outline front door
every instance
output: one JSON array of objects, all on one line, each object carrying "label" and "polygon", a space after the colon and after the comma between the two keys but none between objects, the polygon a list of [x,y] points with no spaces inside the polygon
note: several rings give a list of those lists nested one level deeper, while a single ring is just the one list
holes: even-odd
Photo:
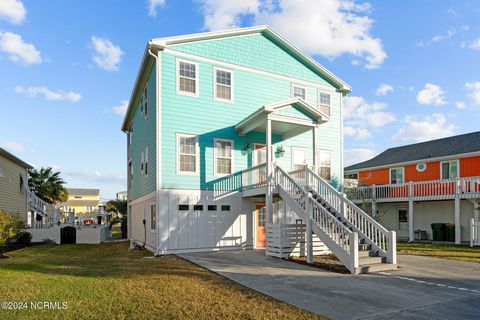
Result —
[{"label": "front door", "polygon": [[256,231],[256,248],[264,248],[266,243],[266,226],[265,228],[266,220],[266,208],[264,204],[260,204],[262,205],[256,205],[255,215],[256,217],[255,221]]},{"label": "front door", "polygon": [[398,238],[408,238],[409,236],[409,232],[408,227],[409,229],[408,216],[408,210],[406,209],[398,209],[398,213],[397,217],[398,221]]}]

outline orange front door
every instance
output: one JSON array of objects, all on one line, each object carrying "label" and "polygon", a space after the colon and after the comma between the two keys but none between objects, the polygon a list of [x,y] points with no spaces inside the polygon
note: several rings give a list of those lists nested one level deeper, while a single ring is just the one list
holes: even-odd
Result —
[{"label": "orange front door", "polygon": [[266,208],[264,204],[260,205],[256,205],[255,215],[256,217],[255,221],[256,225],[256,248],[264,248],[266,243],[266,226],[265,228],[266,220]]}]

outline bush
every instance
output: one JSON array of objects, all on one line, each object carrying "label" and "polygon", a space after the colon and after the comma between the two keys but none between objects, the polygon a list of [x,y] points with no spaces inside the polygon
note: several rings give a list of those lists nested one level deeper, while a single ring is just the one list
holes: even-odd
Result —
[{"label": "bush", "polygon": [[18,245],[26,246],[30,244],[32,239],[32,235],[28,232],[24,231],[22,231],[18,233],[15,238],[17,246]]},{"label": "bush", "polygon": [[15,242],[16,237],[21,230],[25,227],[24,223],[18,215],[10,214],[0,210],[0,254],[5,246],[14,242]]}]

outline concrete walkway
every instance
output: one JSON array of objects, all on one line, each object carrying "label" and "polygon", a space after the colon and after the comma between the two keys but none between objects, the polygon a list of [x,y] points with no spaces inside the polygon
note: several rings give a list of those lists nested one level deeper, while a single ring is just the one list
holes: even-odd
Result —
[{"label": "concrete walkway", "polygon": [[453,262],[431,258],[399,256],[399,262],[403,266],[401,270],[384,274],[377,274],[353,276],[329,272],[266,256],[262,252],[250,250],[251,251],[230,251],[184,254],[179,256],[248,287],[301,308],[336,319],[480,319],[480,270],[477,264]]}]

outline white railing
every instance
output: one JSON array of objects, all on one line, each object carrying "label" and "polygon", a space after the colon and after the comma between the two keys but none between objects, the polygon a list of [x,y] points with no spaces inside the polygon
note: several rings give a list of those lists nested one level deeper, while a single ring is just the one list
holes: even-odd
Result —
[{"label": "white railing", "polygon": [[265,163],[241,171],[241,179],[242,191],[266,187],[266,165]]},{"label": "white railing", "polygon": [[476,246],[480,246],[480,220],[477,220],[473,218],[471,218],[470,224],[470,228],[471,232],[470,233],[470,245],[471,247]]},{"label": "white railing", "polygon": [[43,216],[46,212],[46,209],[47,205],[45,201],[40,198],[33,192],[29,190],[27,190],[27,194],[30,207],[30,208],[38,213],[41,213]]},{"label": "white railing", "polygon": [[367,244],[371,244],[374,250],[378,250],[380,255],[387,257],[387,262],[396,264],[396,235],[394,231],[389,231],[351,201],[343,194],[338,191],[309,168],[306,168],[306,179],[310,188],[329,206],[344,217],[349,222],[349,226],[353,227],[353,230],[357,232],[364,237]]},{"label": "white railing", "polygon": [[410,199],[415,201],[434,200],[443,200],[452,199],[458,196],[460,198],[476,198],[480,197],[480,177],[466,177],[454,179],[437,180],[414,182],[399,184],[378,185],[366,186],[362,186],[354,188],[349,188],[345,190],[349,198],[356,202],[371,201],[406,201]]},{"label": "white railing", "polygon": [[301,210],[300,217],[303,216],[307,221],[307,226],[313,222],[313,226],[319,229],[317,236],[326,243],[329,248],[345,265],[354,274],[358,266],[358,235],[350,230],[332,214],[321,205],[299,184],[288,174],[276,165],[275,170],[275,183],[278,187],[280,191],[284,191],[297,206]]}]

